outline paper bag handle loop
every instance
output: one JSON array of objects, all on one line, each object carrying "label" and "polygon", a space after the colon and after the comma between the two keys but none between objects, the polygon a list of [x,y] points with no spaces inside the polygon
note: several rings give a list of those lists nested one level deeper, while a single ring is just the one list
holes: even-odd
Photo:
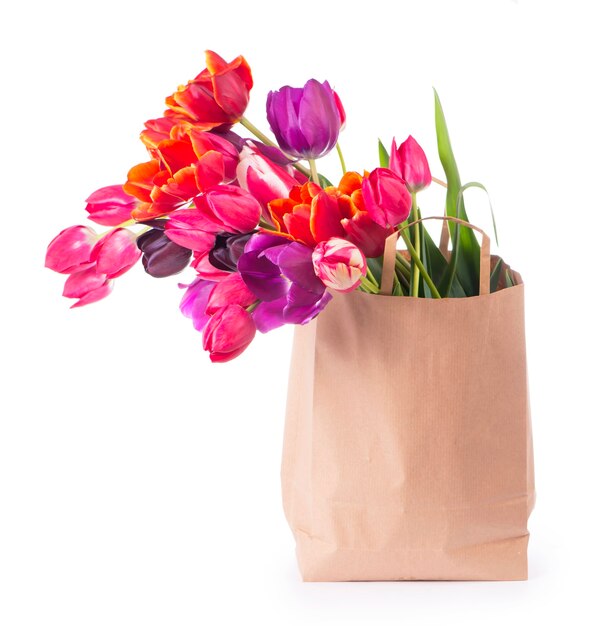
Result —
[{"label": "paper bag handle loop", "polygon": [[380,289],[379,293],[383,295],[391,295],[393,287],[393,276],[395,269],[395,264],[396,248],[398,237],[401,231],[414,225],[427,220],[441,220],[446,224],[448,221],[459,224],[476,231],[482,235],[482,241],[480,252],[479,295],[486,295],[490,293],[490,268],[491,264],[490,251],[490,238],[482,229],[466,221],[459,218],[448,216],[433,216],[419,219],[412,222],[399,229],[387,237],[384,251]]}]

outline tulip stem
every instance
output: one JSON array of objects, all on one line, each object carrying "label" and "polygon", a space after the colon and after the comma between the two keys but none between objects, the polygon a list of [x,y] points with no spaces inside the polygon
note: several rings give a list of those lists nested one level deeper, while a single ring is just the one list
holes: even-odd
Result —
[{"label": "tulip stem", "polygon": [[368,293],[375,294],[379,292],[377,285],[372,284],[368,279],[366,276],[362,276],[361,281],[361,288],[362,290],[367,292]]},{"label": "tulip stem", "polygon": [[[242,117],[240,121],[241,124],[263,143],[266,145],[278,148],[280,150],[279,146],[273,141],[269,138],[246,118]],[[291,165],[306,176],[309,176],[309,170],[299,163],[295,162],[292,162]],[[289,159],[288,155],[284,155]]]},{"label": "tulip stem", "polygon": [[316,162],[315,159],[308,159],[309,164],[310,166],[311,178],[313,183],[319,184],[319,179],[316,166]]},{"label": "tulip stem", "polygon": [[339,158],[342,170],[343,175],[346,174],[346,165],[343,154],[341,148],[340,143],[337,142],[336,147],[336,148]]},{"label": "tulip stem", "polygon": [[379,291],[379,286],[377,281],[375,277],[367,264],[366,265],[366,275],[369,282],[373,284],[373,286],[375,286],[376,293],[380,292]]},{"label": "tulip stem", "polygon": [[419,269],[422,277],[430,289],[433,298],[441,299],[441,296],[428,273],[423,265],[422,261],[417,254],[415,249],[409,238],[404,236],[406,231],[402,231],[401,234],[406,244],[412,259]]},{"label": "tulip stem", "polygon": [[[418,298],[419,292],[420,270],[416,263],[412,273],[412,291],[411,295]],[[414,241],[416,254],[419,259],[421,256],[421,224],[415,224]],[[412,213],[414,220],[418,220],[420,218],[419,211],[417,206],[416,193],[411,193],[412,201]]]}]

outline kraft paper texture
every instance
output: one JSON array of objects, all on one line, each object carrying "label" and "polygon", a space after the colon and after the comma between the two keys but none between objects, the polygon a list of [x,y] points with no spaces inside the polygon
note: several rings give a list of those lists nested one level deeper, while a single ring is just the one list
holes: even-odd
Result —
[{"label": "kraft paper texture", "polygon": [[284,512],[295,538],[298,563],[304,581],[429,580],[523,580],[527,578],[528,518],[535,502],[532,442],[528,396],[524,326],[524,285],[520,284],[488,295],[440,300],[372,295],[360,291],[335,296],[324,312],[308,325],[296,328],[290,375],[281,475]]}]

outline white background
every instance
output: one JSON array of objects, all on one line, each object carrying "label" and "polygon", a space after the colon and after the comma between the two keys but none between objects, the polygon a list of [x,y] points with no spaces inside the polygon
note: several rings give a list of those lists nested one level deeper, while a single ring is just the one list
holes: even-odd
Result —
[{"label": "white background", "polygon": [[[490,0],[471,2],[270,2],[250,1],[202,2],[54,2],[6,2],[0,16],[1,88],[0,148],[2,227],[0,248],[2,277],[0,471],[0,624],[7,626],[247,624],[515,624],[542,623],[551,617],[577,624],[595,623],[596,527],[596,310],[597,164],[596,39],[593,3]],[[254,70],[255,84],[248,116],[262,127],[267,90],[316,78],[330,80],[344,101],[349,120],[342,141],[350,168],[374,168],[377,138],[416,136],[427,152],[435,175],[443,176],[435,151],[432,85],[442,98],[463,180],[479,180],[487,185],[497,214],[502,254],[526,279],[528,346],[537,472],[537,505],[530,522],[530,581],[521,583],[301,583],[294,559],[294,545],[281,508],[279,473],[291,328],[258,338],[241,359],[226,365],[211,365],[191,324],[178,313],[177,278],[155,281],[138,267],[120,279],[108,300],[72,312],[60,295],[63,278],[43,269],[45,246],[61,228],[85,221],[84,200],[97,187],[122,182],[129,167],[146,157],[137,136],[144,120],[161,115],[163,98],[203,68],[206,47],[230,59],[242,52]],[[473,190],[469,199],[470,218],[489,229],[484,194]],[[426,214],[442,213],[442,196],[431,192],[420,200]],[[339,170],[333,160],[320,168],[334,179]]]}]

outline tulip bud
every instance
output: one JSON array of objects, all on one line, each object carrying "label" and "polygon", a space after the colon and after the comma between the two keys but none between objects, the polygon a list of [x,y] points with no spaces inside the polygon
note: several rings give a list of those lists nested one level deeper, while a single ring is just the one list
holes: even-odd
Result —
[{"label": "tulip bud", "polygon": [[141,253],[136,244],[137,236],[132,232],[123,228],[118,228],[113,230],[99,240],[92,251],[91,260],[96,262],[97,272],[107,275],[108,278],[115,278],[123,274],[127,271],[137,262],[141,255]]},{"label": "tulip bud", "polygon": [[90,259],[92,251],[98,239],[98,236],[93,229],[86,226],[72,226],[63,230],[52,240],[48,246],[45,261],[45,266],[54,271],[61,273],[68,274],[90,266],[92,263]]},{"label": "tulip bud", "polygon": [[431,184],[431,174],[427,159],[423,150],[414,138],[410,135],[397,149],[395,139],[393,139],[390,156],[390,169],[404,180],[410,192],[415,193],[423,189]]},{"label": "tulip bud", "polygon": [[325,286],[340,292],[348,292],[357,288],[360,284],[362,277],[366,275],[367,269],[366,258],[359,248],[350,242],[343,239],[334,237],[326,241],[320,242],[315,248],[312,254],[312,260],[315,272]]},{"label": "tulip bud", "polygon": [[161,229],[153,228],[137,238],[137,245],[143,255],[142,262],[146,272],[152,276],[158,278],[170,276],[181,272],[189,263],[192,254],[191,250],[185,248],[171,241]]},{"label": "tulip bud", "polygon": [[73,273],[67,278],[62,295],[68,298],[76,298],[79,300],[70,307],[75,308],[98,301],[109,295],[112,289],[112,281],[104,274],[98,273],[95,267],[93,266]]},{"label": "tulip bud", "polygon": [[377,168],[367,177],[363,179],[362,186],[363,198],[366,210],[373,221],[383,227],[395,227],[408,217],[411,209],[412,199],[406,185],[402,179],[389,169],[383,168]]},{"label": "tulip bud", "polygon": [[251,315],[243,307],[233,304],[219,309],[209,320],[203,331],[203,349],[210,352],[210,358],[212,362],[225,362],[233,359],[244,351],[255,337],[256,327]]},{"label": "tulip bud", "polygon": [[300,158],[314,159],[322,157],[333,149],[337,141],[342,121],[340,112],[332,89],[327,81],[320,83],[314,79],[310,79],[303,88],[282,87],[279,91],[270,92],[267,99],[267,115],[268,121],[280,147],[285,153]]},{"label": "tulip bud", "polygon": [[216,235],[214,246],[209,253],[209,261],[214,268],[225,271],[236,271],[238,261],[244,251],[246,243],[251,237],[255,231],[239,235],[226,233]]},{"label": "tulip bud", "polygon": [[89,214],[89,219],[99,224],[109,226],[117,226],[131,219],[131,213],[138,203],[137,199],[124,192],[122,185],[113,185],[99,189],[89,196],[86,201],[88,203],[86,209]]}]

